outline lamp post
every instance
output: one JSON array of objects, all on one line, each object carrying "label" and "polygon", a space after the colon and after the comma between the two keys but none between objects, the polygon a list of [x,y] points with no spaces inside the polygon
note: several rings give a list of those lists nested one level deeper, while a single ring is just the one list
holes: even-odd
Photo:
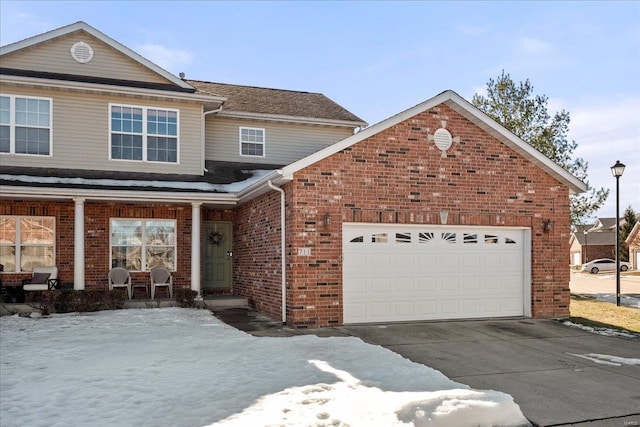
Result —
[{"label": "lamp post", "polygon": [[619,209],[619,178],[624,174],[625,165],[618,160],[617,160],[615,165],[612,166],[611,169],[613,175],[616,179],[616,253],[616,305],[620,307],[620,242]]},{"label": "lamp post", "polygon": [[585,253],[585,259],[584,264],[588,263],[588,234],[587,230],[584,230],[583,233],[584,233],[585,241],[585,247],[584,245]]}]

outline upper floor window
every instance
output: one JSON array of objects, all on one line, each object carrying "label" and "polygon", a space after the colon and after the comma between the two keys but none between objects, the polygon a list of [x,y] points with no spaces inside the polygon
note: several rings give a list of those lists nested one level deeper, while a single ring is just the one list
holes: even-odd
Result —
[{"label": "upper floor window", "polygon": [[26,97],[13,95],[0,95],[0,153],[39,155],[49,156],[51,152],[51,108],[52,100],[47,98]]},{"label": "upper floor window", "polygon": [[127,106],[110,104],[110,158],[116,160],[125,160],[178,163],[178,111],[175,110],[136,106]]},{"label": "upper floor window", "polygon": [[35,266],[55,266],[55,217],[5,216],[0,216],[0,264],[3,264],[5,272],[31,272]]},{"label": "upper floor window", "polygon": [[246,156],[265,157],[265,129],[259,128],[250,128],[240,127],[240,155]]}]

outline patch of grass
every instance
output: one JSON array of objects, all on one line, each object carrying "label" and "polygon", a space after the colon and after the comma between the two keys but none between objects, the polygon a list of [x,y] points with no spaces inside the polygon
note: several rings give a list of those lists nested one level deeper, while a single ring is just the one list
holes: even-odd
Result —
[{"label": "patch of grass", "polygon": [[612,303],[576,297],[572,297],[570,303],[570,309],[571,321],[589,326],[610,327],[640,333],[640,310],[635,308],[619,306],[619,307]]}]

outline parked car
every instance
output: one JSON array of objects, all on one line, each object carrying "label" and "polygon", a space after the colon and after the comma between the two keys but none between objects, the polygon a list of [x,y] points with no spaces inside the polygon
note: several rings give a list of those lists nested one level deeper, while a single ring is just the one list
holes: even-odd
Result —
[{"label": "parked car", "polygon": [[[600,271],[616,271],[616,261],[612,259],[597,259],[591,261],[587,263],[582,266],[581,271],[587,271],[593,274],[596,274]],[[620,261],[620,271],[628,271],[631,267],[630,263]]]}]

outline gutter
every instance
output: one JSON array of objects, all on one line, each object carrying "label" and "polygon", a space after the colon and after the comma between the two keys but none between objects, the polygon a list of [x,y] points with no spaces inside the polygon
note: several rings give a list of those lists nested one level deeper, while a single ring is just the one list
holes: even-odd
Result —
[{"label": "gutter", "polygon": [[34,199],[54,199],[67,200],[76,197],[85,198],[86,200],[99,201],[112,201],[114,200],[121,201],[171,203],[182,203],[201,202],[207,204],[211,204],[229,206],[237,206],[238,202],[238,198],[233,194],[227,193],[210,193],[202,192],[198,193],[188,192],[159,192],[104,190],[90,190],[66,188],[34,187],[21,186],[13,187],[3,185],[0,194],[0,199],[5,199],[15,197]]},{"label": "gutter", "polygon": [[271,180],[267,180],[267,184],[271,189],[280,193],[281,205],[281,276],[281,287],[282,303],[281,301],[282,309],[282,324],[286,323],[286,263],[285,252],[286,248],[285,231],[285,194],[284,190],[274,185]]},{"label": "gutter", "polygon": [[19,77],[3,74],[0,75],[3,84],[8,86],[31,87],[51,89],[52,88],[80,92],[102,94],[110,94],[135,96],[169,100],[173,101],[178,100],[188,102],[223,102],[227,100],[225,97],[195,93],[176,92],[165,90],[152,89],[128,87],[120,87],[102,84],[96,84],[80,82],[64,81],[31,77]]}]

